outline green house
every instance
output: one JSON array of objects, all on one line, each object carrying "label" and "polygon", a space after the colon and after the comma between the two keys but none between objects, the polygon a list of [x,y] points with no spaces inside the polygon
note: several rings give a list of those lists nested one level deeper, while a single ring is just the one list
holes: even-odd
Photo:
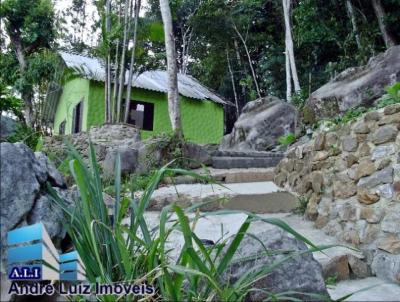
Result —
[{"label": "green house", "polygon": [[[50,88],[47,97],[47,106],[45,114],[47,122],[52,128],[55,134],[69,134],[88,130],[93,126],[102,125],[105,121],[104,81],[105,77],[104,67],[101,60],[71,53],[59,52],[68,76],[64,76],[61,84],[53,84]],[[187,75],[178,74],[178,88],[181,100],[181,111],[183,132],[186,138],[191,141],[202,144],[211,143],[219,143],[224,134],[224,107],[231,104],[205,87],[192,77]],[[153,71],[146,71],[133,77],[131,98],[129,103],[130,109],[128,123],[134,125],[140,129],[142,138],[147,138],[159,133],[172,131],[168,113],[167,94],[167,75],[166,71],[157,70]]]}]

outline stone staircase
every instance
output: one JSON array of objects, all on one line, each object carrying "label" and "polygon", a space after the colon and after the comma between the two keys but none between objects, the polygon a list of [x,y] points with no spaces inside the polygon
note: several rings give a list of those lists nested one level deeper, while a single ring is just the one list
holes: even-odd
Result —
[{"label": "stone staircase", "polygon": [[[400,286],[380,278],[372,276],[362,254],[356,250],[351,249],[344,246],[334,237],[326,235],[322,230],[316,229],[311,221],[304,220],[304,218],[295,214],[282,212],[278,213],[258,214],[264,218],[277,218],[285,222],[298,232],[315,244],[320,246],[327,245],[334,245],[334,247],[327,249],[322,252],[313,252],[314,259],[319,262],[322,268],[324,280],[328,280],[331,277],[336,276],[334,284],[327,285],[328,291],[332,299],[338,299],[350,294],[354,294],[343,301],[400,301]],[[222,229],[226,236],[231,236],[237,232],[247,216],[243,214],[238,213],[236,214],[223,214],[201,218],[196,224],[194,231],[198,237],[216,242],[220,239]],[[252,234],[260,233],[276,227],[260,221],[251,224],[248,232]],[[146,221],[149,226],[156,226],[159,220],[160,212],[156,211],[151,211],[144,214]],[[172,236],[168,247],[173,248],[183,245],[183,238],[176,234]]]},{"label": "stone staircase", "polygon": [[213,154],[212,161],[212,167],[219,169],[244,168],[262,168],[275,167],[280,161],[284,157],[284,153],[280,152],[249,151],[238,151],[222,150],[218,150]]},{"label": "stone staircase", "polygon": [[[201,169],[203,168],[192,170],[192,171],[200,175],[208,177],[216,182],[228,184],[233,183],[241,183],[260,182],[273,181],[275,175],[274,171],[274,167],[266,168],[242,168],[222,169],[218,169],[207,167],[207,169]],[[201,182],[200,180],[190,176],[184,175],[180,175],[172,178],[167,176],[163,181],[163,183],[168,185],[173,184],[192,184]]]},{"label": "stone staircase", "polygon": [[[325,251],[312,253],[314,257],[321,265],[325,280],[336,280],[333,285],[328,285],[328,291],[333,299],[337,299],[351,293],[356,293],[344,301],[400,301],[400,286],[383,279],[374,276],[368,261],[362,253],[350,248],[350,244],[344,244],[334,237],[327,235],[323,230],[314,228],[314,223],[290,212],[297,204],[297,198],[291,194],[278,187],[272,182],[274,168],[248,168],[218,169],[210,168],[208,172],[211,177],[218,181],[223,183],[223,186],[212,184],[203,184],[195,181],[189,182],[183,181],[173,186],[168,185],[157,189],[154,193],[149,212],[145,212],[146,219],[150,224],[158,221],[159,210],[168,204],[175,203],[185,207],[197,202],[215,200],[215,203],[201,209],[203,211],[214,211],[220,209],[245,210],[257,213],[264,218],[278,218],[284,221],[294,229],[317,245],[333,245],[336,246]],[[246,217],[244,214],[226,214],[208,218],[198,224],[195,231],[200,237],[215,241],[218,231],[222,229],[230,234],[234,234]],[[256,222],[251,225],[249,232],[256,234],[273,226],[260,222]]]}]

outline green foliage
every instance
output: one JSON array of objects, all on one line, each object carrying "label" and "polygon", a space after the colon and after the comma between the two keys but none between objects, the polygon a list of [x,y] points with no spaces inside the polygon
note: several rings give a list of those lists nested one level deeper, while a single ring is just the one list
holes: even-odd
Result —
[{"label": "green foliage", "polygon": [[278,139],[278,143],[283,146],[288,146],[296,140],[296,138],[294,134],[292,133],[288,133],[287,135],[281,136]]},{"label": "green foliage", "polygon": [[[170,164],[174,167],[186,167],[186,159],[184,159],[184,148],[186,141],[172,133],[162,133],[152,137],[156,140],[152,144],[148,145],[147,149],[146,160],[148,167],[153,168],[157,168],[168,163],[173,162]],[[159,157],[155,152],[160,152],[161,158],[161,163],[154,161]]]},{"label": "green foliage", "polygon": [[7,141],[11,143],[21,142],[25,144],[33,150],[37,152],[37,148],[40,148],[40,144],[39,142],[41,137],[41,133],[28,126],[20,124],[18,124],[13,134],[7,138]]},{"label": "green foliage", "polygon": [[308,98],[308,94],[305,90],[301,90],[301,91],[292,95],[291,103],[297,107],[297,108],[301,109],[304,107],[305,103],[306,102]]},{"label": "green foliage", "polygon": [[385,89],[386,93],[377,104],[377,108],[382,108],[392,104],[399,103],[400,103],[400,82],[397,82],[391,86],[387,86]]},{"label": "green foliage", "polygon": [[54,75],[57,70],[53,63],[56,57],[55,53],[50,49],[54,44],[56,36],[56,23],[53,5],[51,0],[3,0],[0,9],[0,17],[4,26],[4,31],[5,35],[8,39],[1,39],[2,57],[0,61],[0,73],[5,84],[11,86],[20,93],[29,114],[27,121],[31,126],[35,125],[41,125],[42,119],[39,114],[42,110],[48,83],[54,79]]},{"label": "green foliage", "polygon": [[23,46],[32,49],[44,46],[47,43],[55,38],[54,24],[54,10],[52,2],[49,0],[3,0],[0,9],[0,18],[5,21],[5,27],[8,33],[12,32],[14,35],[16,32],[20,33],[21,42]]},{"label": "green foliage", "polygon": [[[120,158],[116,160],[115,190],[116,194],[112,219],[103,200],[103,188],[93,146],[90,146],[90,167],[87,167],[77,152],[72,149],[70,167],[80,193],[72,206],[67,202],[49,185],[48,190],[55,203],[63,210],[66,229],[85,266],[87,279],[91,283],[98,282],[102,283],[123,282],[131,283],[138,280],[154,285],[157,289],[155,297],[148,299],[175,301],[203,301],[220,300],[227,301],[242,300],[252,288],[253,284],[260,278],[264,277],[280,265],[300,255],[326,249],[331,246],[317,247],[281,220],[273,218],[268,219],[246,212],[248,217],[241,226],[237,234],[233,235],[231,241],[224,239],[209,248],[194,233],[193,228],[199,218],[208,216],[197,211],[204,203],[195,205],[185,210],[173,204],[161,210],[159,224],[149,227],[143,215],[150,201],[153,192],[165,174],[182,174],[207,180],[202,176],[180,169],[175,169],[165,166],[155,172],[142,197],[138,200],[133,200],[121,195]],[[234,263],[247,260],[233,258],[252,222],[260,221],[277,226],[310,246],[309,251],[275,251],[265,250],[265,257],[282,253],[284,257],[271,264],[258,269],[251,270],[234,284],[222,279],[223,275]],[[184,246],[173,248],[179,257],[175,260],[170,259],[171,251],[166,245],[173,231],[181,233],[185,242]],[[286,299],[294,293],[277,293],[277,300]],[[115,301],[115,296],[96,296],[101,301]],[[124,297],[124,301],[134,301],[136,297]],[[213,214],[234,213],[231,211],[221,211]],[[193,216],[189,213],[198,213]],[[320,300],[328,297],[319,297]]]},{"label": "green foliage", "polygon": [[[154,176],[155,172],[156,171],[150,171],[150,172],[142,174],[138,174],[134,173],[127,177],[122,178],[121,183],[121,192],[124,193],[135,192],[140,191],[144,191],[148,186],[151,182]],[[104,188],[104,191],[108,194],[112,196],[115,196],[116,192],[115,191],[115,185],[114,180],[109,180],[109,181],[108,185]]]},{"label": "green foliage", "polygon": [[132,192],[144,190],[148,187],[152,180],[156,171],[151,171],[151,172],[144,174],[135,174],[131,175],[130,180],[130,190],[134,191]]},{"label": "green foliage", "polygon": [[23,119],[22,109],[23,107],[23,101],[19,98],[14,95],[11,88],[6,86],[1,80],[0,82],[0,113],[5,112],[12,113],[21,120]]},{"label": "green foliage", "polygon": [[308,203],[309,203],[309,199],[303,196],[300,196],[298,199],[298,206],[292,211],[295,213],[299,215],[304,215],[306,211]]},{"label": "green foliage", "polygon": [[337,275],[333,276],[326,278],[325,283],[328,288],[329,288],[333,287],[337,285],[338,279]]},{"label": "green foliage", "polygon": [[41,152],[43,148],[44,144],[43,137],[44,136],[40,135],[37,140],[34,151],[37,152]]},{"label": "green foliage", "polygon": [[344,115],[343,116],[339,116],[333,119],[332,121],[336,124],[345,124],[351,121],[353,121],[368,111],[368,109],[364,107],[358,107],[356,108],[352,108],[346,111]]}]

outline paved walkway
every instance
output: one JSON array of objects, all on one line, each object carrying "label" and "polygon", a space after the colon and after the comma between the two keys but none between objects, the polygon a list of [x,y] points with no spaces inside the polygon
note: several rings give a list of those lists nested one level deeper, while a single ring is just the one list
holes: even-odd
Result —
[{"label": "paved walkway", "polygon": [[[259,216],[266,218],[280,218],[305,237],[317,245],[340,245],[336,238],[327,235],[321,230],[315,228],[313,222],[305,220],[303,217],[289,213],[297,204],[297,198],[278,187],[271,181],[256,182],[227,183],[223,186],[204,184],[181,184],[174,186],[162,187],[154,192],[153,198],[164,201],[168,204],[179,201],[178,195],[193,203],[214,198],[228,197],[230,201],[224,208],[239,210],[241,209],[258,213]],[[400,286],[374,277],[361,279],[340,281],[337,285],[329,287],[329,292],[333,299],[337,299],[351,293],[356,293],[345,301],[400,301]],[[222,238],[226,238],[235,234],[246,219],[246,215],[241,213],[217,215],[213,212],[206,212],[206,216],[197,221],[193,230],[200,239],[207,239],[216,242]],[[317,252],[312,255],[324,267],[335,257],[349,255],[362,259],[363,255],[358,252],[342,246],[337,246],[322,252]],[[183,244],[183,239],[180,232],[175,231],[171,235],[167,248],[178,251]],[[259,221],[251,225],[249,232],[256,234],[275,226]],[[149,225],[154,226],[158,224],[159,218],[159,212],[145,212],[145,218]],[[177,219],[173,214],[172,219]],[[195,216],[191,213],[190,217]]]},{"label": "paved walkway", "polygon": [[352,293],[356,293],[344,301],[400,301],[400,286],[395,284],[389,283],[385,281],[375,277],[369,277],[369,278],[354,280],[347,280],[339,282],[336,286],[328,287],[328,291],[332,299],[338,299],[346,295]]},{"label": "paved walkway", "polygon": [[[400,301],[400,286],[374,277],[363,279],[341,281],[335,286],[329,288],[329,292],[333,299],[337,299],[347,294],[360,291],[345,301]],[[202,239],[206,239],[216,241],[222,237],[224,238],[234,235],[239,229],[246,218],[246,214],[233,214],[215,215],[211,212],[206,214],[209,216],[200,219],[196,224],[194,230],[197,236]],[[298,232],[317,245],[330,245],[339,244],[336,238],[327,235],[321,230],[315,229],[312,222],[305,220],[300,216],[289,213],[278,213],[274,214],[260,214],[259,216],[266,218],[279,218],[287,223]],[[361,253],[342,247],[335,247],[323,252],[314,253],[314,258],[323,265],[333,257],[338,256],[351,254],[362,259]],[[183,238],[179,232],[175,232],[170,236],[170,241],[166,246],[174,250],[180,250],[183,244]],[[249,232],[256,234],[275,226],[262,222],[254,222],[249,229]],[[145,215],[146,220],[150,226],[154,226],[158,224],[159,218],[159,212],[146,212]],[[177,219],[173,214],[171,220]],[[362,292],[360,290],[370,288]],[[372,288],[368,287],[380,285]],[[189,216],[193,218],[194,214]]]},{"label": "paved walkway", "polygon": [[161,187],[153,192],[152,199],[153,209],[158,210],[167,204],[178,203],[184,199],[188,204],[197,203],[203,201],[221,201],[222,198],[227,200],[216,207],[210,207],[214,210],[220,207],[231,209],[251,211],[257,213],[266,213],[289,212],[297,206],[297,198],[293,195],[283,190],[270,181],[265,182],[231,183],[222,185],[202,184],[181,184],[174,186]]}]

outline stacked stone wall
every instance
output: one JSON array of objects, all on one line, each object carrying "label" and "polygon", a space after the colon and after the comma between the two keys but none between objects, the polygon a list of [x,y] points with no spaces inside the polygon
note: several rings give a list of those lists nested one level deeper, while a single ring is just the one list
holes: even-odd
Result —
[{"label": "stacked stone wall", "polygon": [[392,263],[392,270],[393,276],[389,279],[400,282],[400,104],[394,104],[377,111],[369,112],[352,122],[338,126],[333,131],[322,131],[314,133],[313,137],[309,142],[289,149],[286,156],[277,166],[275,170],[275,179],[276,184],[308,199],[307,209],[305,214],[307,218],[315,221],[315,227],[324,229],[326,233],[363,249],[369,256],[369,261],[372,267],[384,267],[384,265],[373,265],[378,261],[382,261],[382,257]]}]

